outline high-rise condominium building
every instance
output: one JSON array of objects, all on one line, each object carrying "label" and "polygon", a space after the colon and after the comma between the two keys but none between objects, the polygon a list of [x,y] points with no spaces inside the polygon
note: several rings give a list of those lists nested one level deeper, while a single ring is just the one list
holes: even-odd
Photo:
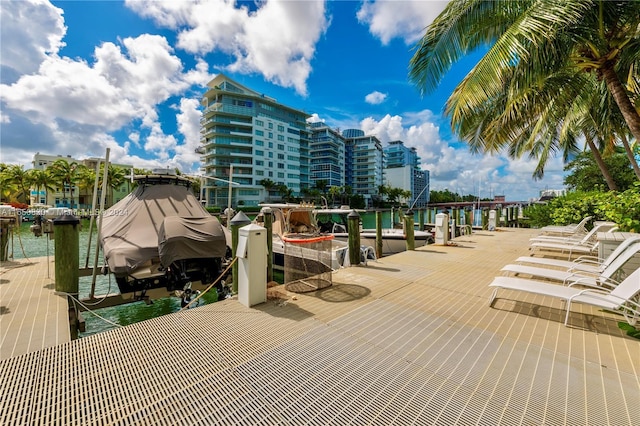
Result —
[{"label": "high-rise condominium building", "polygon": [[312,133],[310,146],[311,158],[310,162],[312,187],[322,180],[329,187],[335,186],[340,187],[345,187],[345,139],[338,130],[330,128],[325,124],[321,122],[310,123]]},{"label": "high-rise condominium building", "polygon": [[424,207],[429,203],[429,172],[420,169],[420,160],[414,147],[405,147],[403,141],[397,141],[391,141],[384,149],[386,163],[385,172],[385,184],[393,188],[400,188],[411,191],[412,196],[407,200],[408,206]]},{"label": "high-rise condominium building", "polygon": [[203,176],[203,194],[206,205],[225,206],[228,201],[231,187],[231,205],[256,205],[270,196],[268,192],[275,193],[279,185],[285,185],[295,196],[310,185],[310,159],[309,148],[311,133],[306,124],[309,115],[302,111],[282,105],[274,99],[252,90],[220,74],[208,84],[208,89],[201,100],[204,109],[201,121],[201,146],[199,150],[201,155]]},{"label": "high-rise condominium building", "polygon": [[346,129],[342,133],[346,141],[345,160],[345,183],[352,188],[353,194],[358,194],[364,197],[367,207],[372,206],[373,200],[379,193],[379,187],[384,183],[384,156],[381,142],[376,136],[370,135],[365,135],[362,130],[354,129]]},{"label": "high-rise condominium building", "polygon": [[321,123],[306,123],[309,115],[302,111],[280,104],[274,99],[250,89],[221,74],[208,84],[208,89],[201,100],[204,109],[201,121],[201,145],[198,150],[201,155],[203,178],[203,199],[206,205],[226,206],[229,200],[229,188],[231,188],[231,205],[256,205],[263,201],[280,198],[279,189],[283,185],[295,196],[302,196],[307,189],[322,181],[328,186],[350,187],[352,194],[362,195],[368,205],[372,204],[373,197],[377,196],[379,187],[383,182],[383,154],[381,142],[374,136],[366,136],[361,130],[349,129],[342,133]]}]

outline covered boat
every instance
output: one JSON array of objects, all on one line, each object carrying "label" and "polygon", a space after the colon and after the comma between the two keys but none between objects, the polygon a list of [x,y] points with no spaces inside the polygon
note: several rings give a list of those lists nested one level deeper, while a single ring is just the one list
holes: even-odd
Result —
[{"label": "covered boat", "polygon": [[220,275],[223,263],[229,252],[227,233],[218,220],[207,212],[193,194],[190,188],[191,182],[187,179],[167,173],[133,177],[139,185],[132,193],[104,212],[100,241],[109,272],[114,274],[121,293],[141,291],[151,288],[165,287],[169,290],[182,289],[193,281],[200,281],[204,284],[212,282]]}]

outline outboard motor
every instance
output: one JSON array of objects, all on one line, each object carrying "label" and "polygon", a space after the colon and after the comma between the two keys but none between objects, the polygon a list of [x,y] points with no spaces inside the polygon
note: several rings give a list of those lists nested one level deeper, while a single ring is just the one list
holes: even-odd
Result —
[{"label": "outboard motor", "polygon": [[34,218],[34,223],[30,226],[30,230],[34,235],[36,237],[41,237],[43,233],[42,226],[42,216],[38,215],[37,214]]}]

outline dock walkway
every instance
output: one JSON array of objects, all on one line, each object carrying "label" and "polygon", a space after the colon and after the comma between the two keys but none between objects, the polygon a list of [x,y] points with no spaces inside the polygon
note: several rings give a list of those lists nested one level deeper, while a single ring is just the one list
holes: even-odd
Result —
[{"label": "dock walkway", "polygon": [[565,328],[562,301],[531,294],[502,291],[493,308],[489,307],[490,281],[504,265],[527,253],[527,241],[536,230],[514,229],[478,232],[457,238],[451,246],[428,246],[369,262],[367,266],[342,269],[333,274],[333,285],[312,293],[293,294],[282,286],[271,288],[269,302],[248,309],[232,299],[165,316],[0,361],[0,424],[173,425],[260,425],[400,425],[461,424],[496,425],[640,425],[640,340],[629,337],[618,326],[619,317],[587,306],[572,307],[570,326]]},{"label": "dock walkway", "polygon": [[0,262],[0,360],[43,349],[70,341],[70,336],[68,315],[68,306],[66,297],[55,294],[54,281],[55,276],[53,258],[41,257],[23,260]]}]

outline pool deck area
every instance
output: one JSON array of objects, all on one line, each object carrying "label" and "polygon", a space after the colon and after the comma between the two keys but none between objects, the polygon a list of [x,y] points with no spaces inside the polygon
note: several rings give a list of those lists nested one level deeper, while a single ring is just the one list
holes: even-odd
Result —
[{"label": "pool deck area", "polygon": [[[0,425],[44,424],[262,425],[344,425],[348,424],[449,425],[640,425],[640,340],[629,337],[617,326],[622,317],[586,305],[572,305],[569,326],[564,326],[563,301],[523,292],[500,291],[493,307],[488,306],[492,290],[487,286],[503,266],[528,253],[528,239],[539,232],[530,229],[500,228],[496,232],[478,231],[457,238],[448,246],[430,245],[370,262],[367,266],[346,268],[333,273],[333,285],[313,293],[292,293],[283,286],[269,288],[269,301],[248,309],[233,299],[179,312],[65,343],[53,343],[44,336],[64,331],[39,332],[36,325],[16,340],[3,331],[8,317],[17,322],[16,299],[7,298],[6,286],[13,286],[33,265],[12,265],[0,270],[0,322],[3,354],[12,353],[0,361]],[[25,296],[35,303],[41,287],[52,286],[50,280],[21,281]]]}]

